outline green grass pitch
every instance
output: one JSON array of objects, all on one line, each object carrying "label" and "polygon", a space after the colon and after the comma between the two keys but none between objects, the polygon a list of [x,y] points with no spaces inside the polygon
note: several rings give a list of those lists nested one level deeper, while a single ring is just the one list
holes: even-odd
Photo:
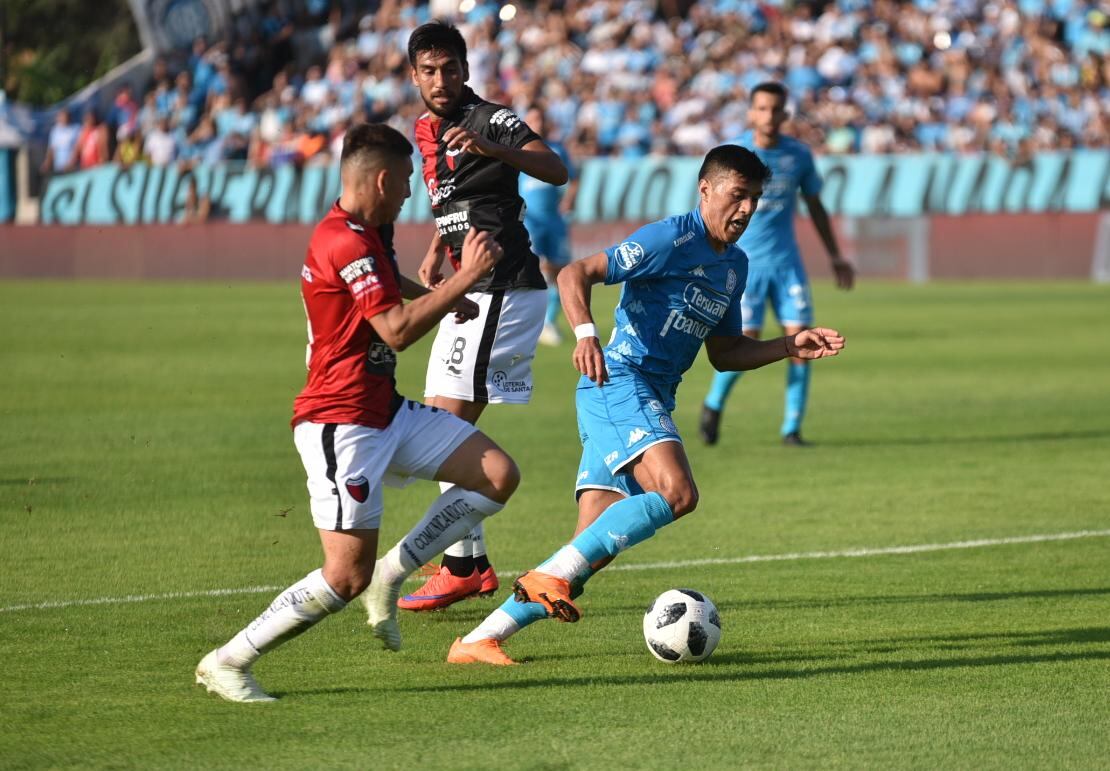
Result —
[{"label": "green grass pitch", "polygon": [[[817,286],[818,318],[849,336],[845,356],[816,364],[806,433],[818,446],[800,451],[778,445],[784,368],[778,365],[745,376],[728,407],[720,446],[706,450],[696,438],[697,409],[710,375],[704,358],[687,376],[676,413],[701,491],[700,510],[634,550],[590,584],[579,625],[539,624],[513,639],[508,650],[527,664],[509,670],[447,666],[446,647],[496,605],[479,599],[437,614],[403,615],[404,651],[381,651],[354,606],[260,661],[255,672],[278,704],[232,705],[206,695],[192,682],[194,664],[258,613],[276,593],[249,588],[287,585],[318,565],[319,549],[287,420],[303,377],[304,320],[294,281],[287,284],[0,283],[0,657],[0,767],[470,769],[491,768],[1104,767],[1110,754],[1110,364],[1106,354],[1110,288],[1068,283],[906,285],[866,282],[849,295]],[[576,516],[571,494],[578,457],[569,345],[539,351],[533,405],[490,409],[480,425],[516,457],[525,475],[518,496],[486,529],[495,566],[502,571],[530,568],[568,538]],[[707,592],[722,610],[724,640],[707,664],[679,667],[655,662],[641,641],[641,614],[661,590],[687,586]],[[962,542],[1103,530],[1082,538],[852,557],[812,557],[810,553]],[[430,484],[387,493],[383,544],[394,542],[435,494]],[[401,390],[420,396],[427,343],[401,354]],[[609,326],[614,292],[598,290],[593,310]],[[740,557],[790,555],[796,558],[740,562]]]}]

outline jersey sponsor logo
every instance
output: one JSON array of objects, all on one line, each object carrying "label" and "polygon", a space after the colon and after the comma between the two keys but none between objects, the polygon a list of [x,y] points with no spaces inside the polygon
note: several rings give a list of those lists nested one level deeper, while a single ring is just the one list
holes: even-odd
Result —
[{"label": "jersey sponsor logo", "polygon": [[629,313],[639,315],[643,315],[645,312],[645,307],[642,301],[638,300],[634,300],[626,304],[623,308]]},{"label": "jersey sponsor logo", "polygon": [[346,226],[352,231],[360,233],[365,232],[365,228],[362,226],[349,220],[345,220]]},{"label": "jersey sponsor logo", "polygon": [[612,464],[619,456],[619,451],[614,451],[607,455],[604,459],[604,464],[608,465]]},{"label": "jersey sponsor logo", "polygon": [[681,236],[673,242],[674,247],[679,247],[693,239],[695,236],[695,232],[687,232]]},{"label": "jersey sponsor logo", "polygon": [[638,243],[629,241],[623,242],[615,249],[615,257],[619,265],[625,270],[629,270],[635,267],[644,258],[644,250]]},{"label": "jersey sponsor logo", "polygon": [[511,130],[516,128],[520,123],[520,119],[511,109],[503,108],[493,114],[489,121],[489,125],[502,125],[507,129]]},{"label": "jersey sponsor logo", "polygon": [[302,266],[301,275],[304,280],[309,283],[312,283],[314,279],[310,269],[307,265]]},{"label": "jersey sponsor logo", "polygon": [[375,341],[369,346],[367,354],[367,369],[372,374],[387,376],[393,376],[396,366],[396,352],[383,342]]},{"label": "jersey sponsor logo", "polygon": [[641,428],[634,428],[629,434],[626,447],[630,448],[634,445],[650,435],[650,432]]},{"label": "jersey sponsor logo", "polygon": [[360,476],[349,479],[345,482],[345,487],[352,498],[360,503],[365,503],[369,496],[369,483],[365,476]]},{"label": "jersey sponsor logo", "polygon": [[662,415],[659,419],[659,426],[664,431],[671,434],[678,434],[677,428],[672,419],[667,415]]},{"label": "jersey sponsor logo", "polygon": [[495,388],[504,393],[519,393],[531,391],[531,386],[527,381],[519,380],[509,380],[507,374],[503,371],[499,370],[494,372],[491,381]]},{"label": "jersey sponsor logo", "polygon": [[430,201],[432,206],[437,206],[451,197],[456,190],[455,180],[453,177],[440,181],[433,177],[425,181],[428,190]]},{"label": "jersey sponsor logo", "polygon": [[375,271],[375,263],[372,257],[368,256],[364,256],[353,261],[339,271],[339,275],[343,279],[345,283],[350,284],[360,277],[368,274],[373,275]]},{"label": "jersey sponsor logo", "polygon": [[446,235],[452,233],[466,232],[470,229],[469,216],[469,210],[463,210],[440,216],[435,218],[437,227],[441,235]]},{"label": "jersey sponsor logo", "polygon": [[738,282],[738,277],[735,270],[729,267],[726,278],[726,291],[730,294],[735,290]]},{"label": "jersey sponsor logo", "polygon": [[689,309],[699,316],[706,320],[716,322],[725,316],[729,303],[729,299],[723,295],[694,283],[689,283],[685,288],[683,295]]},{"label": "jersey sponsor logo", "polygon": [[673,329],[696,337],[703,341],[712,329],[710,325],[698,320],[687,317],[680,311],[672,309],[659,335],[662,339]]},{"label": "jersey sponsor logo", "polygon": [[350,288],[353,294],[361,294],[365,289],[376,290],[381,289],[380,280],[376,274],[371,274],[363,278],[358,280],[351,284]]}]

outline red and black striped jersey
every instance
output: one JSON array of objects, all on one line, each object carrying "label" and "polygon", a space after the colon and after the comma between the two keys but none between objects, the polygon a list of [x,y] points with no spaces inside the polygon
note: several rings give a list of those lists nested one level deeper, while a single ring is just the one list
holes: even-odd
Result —
[{"label": "red and black striped jersey", "polygon": [[524,224],[524,203],[519,194],[519,171],[507,164],[492,158],[447,149],[441,138],[450,128],[459,126],[475,132],[499,144],[518,149],[539,138],[511,109],[482,99],[466,86],[459,107],[448,117],[442,118],[429,111],[416,120],[415,135],[423,161],[423,174],[437,227],[453,264],[457,269],[463,241],[470,227],[491,232],[505,253],[491,275],[473,287],[475,292],[515,288],[546,288],[545,283]]},{"label": "red and black striped jersey", "polygon": [[393,250],[393,225],[376,228],[359,222],[336,203],[312,234],[301,276],[301,290],[308,322],[307,383],[294,402],[293,427],[302,422],[356,424],[380,429],[389,425],[402,400],[395,388],[396,354],[377,334],[368,320],[402,302],[399,272]]}]

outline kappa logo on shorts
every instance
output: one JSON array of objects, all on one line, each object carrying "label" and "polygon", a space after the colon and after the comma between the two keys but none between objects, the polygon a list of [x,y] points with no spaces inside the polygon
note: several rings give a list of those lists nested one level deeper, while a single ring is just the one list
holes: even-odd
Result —
[{"label": "kappa logo on shorts", "polygon": [[369,496],[370,487],[367,479],[362,475],[349,479],[345,483],[345,487],[352,498],[360,503],[365,503]]},{"label": "kappa logo on shorts", "polygon": [[627,447],[631,447],[645,438],[650,436],[650,432],[641,428],[635,428],[629,433]]}]

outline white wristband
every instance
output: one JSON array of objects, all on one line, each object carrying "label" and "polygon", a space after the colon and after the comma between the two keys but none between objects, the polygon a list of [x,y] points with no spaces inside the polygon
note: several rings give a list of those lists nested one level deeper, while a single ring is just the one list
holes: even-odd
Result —
[{"label": "white wristband", "polygon": [[575,326],[574,330],[576,340],[581,340],[585,338],[592,337],[597,338],[598,336],[596,325],[592,323],[586,323]]}]

